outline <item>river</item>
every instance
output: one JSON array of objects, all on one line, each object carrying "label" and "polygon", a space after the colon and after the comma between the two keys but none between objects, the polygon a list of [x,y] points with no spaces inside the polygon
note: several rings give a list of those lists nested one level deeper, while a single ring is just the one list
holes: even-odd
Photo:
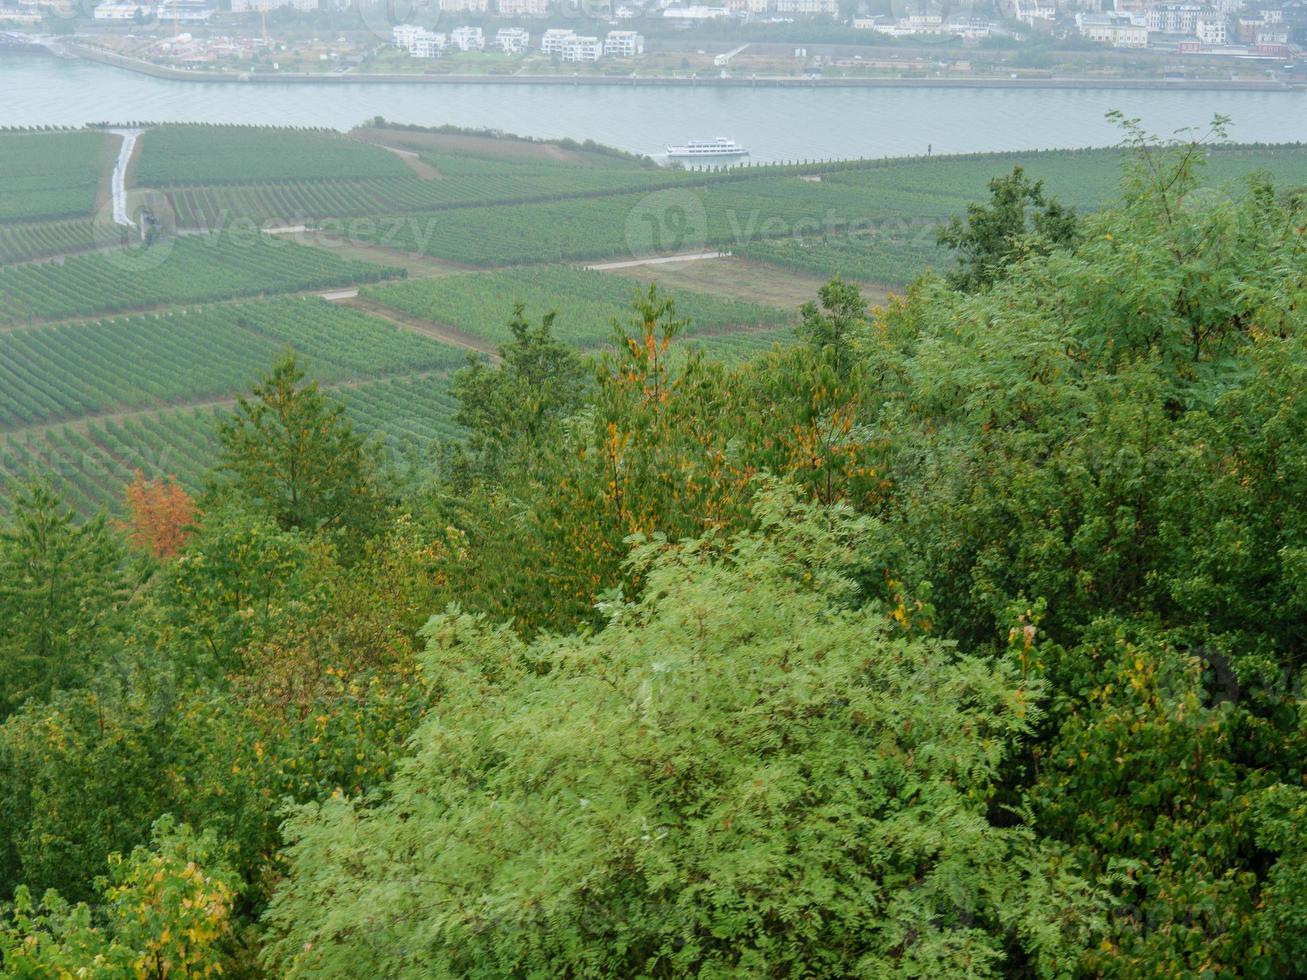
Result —
[{"label": "river", "polygon": [[252,84],[164,80],[98,64],[0,50],[0,125],[80,125],[87,122],[188,121],[334,127],[344,130],[377,115],[405,123],[488,127],[530,136],[588,138],[635,152],[655,154],[666,144],[694,137],[726,135],[749,147],[755,161],[903,155],[1076,147],[1113,144],[1119,134],[1103,117],[1112,108],[1142,118],[1147,128],[1160,134],[1206,123],[1216,112],[1233,118],[1232,138],[1249,142],[1307,141],[1307,91],[1175,91],[1087,89],[853,88],[808,89],[690,88],[453,84],[449,85],[260,83]]}]

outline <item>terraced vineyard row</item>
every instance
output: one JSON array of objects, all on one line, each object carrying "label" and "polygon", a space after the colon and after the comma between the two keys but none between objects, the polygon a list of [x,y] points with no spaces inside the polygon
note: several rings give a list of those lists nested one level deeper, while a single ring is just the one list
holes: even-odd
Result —
[{"label": "terraced vineyard row", "polygon": [[167,203],[180,227],[216,229],[235,219],[285,225],[336,217],[372,216],[493,203],[543,201],[578,196],[593,196],[635,189],[651,190],[690,179],[687,175],[671,171],[614,171],[552,172],[541,174],[476,174],[448,179],[426,180],[413,176],[371,180],[291,182],[284,183],[170,188],[165,192]]},{"label": "terraced vineyard row", "polygon": [[104,133],[87,131],[48,133],[2,132],[0,138],[0,222],[27,221],[90,215],[94,211],[103,162],[110,148],[108,136]]},{"label": "terraced vineyard row", "polygon": [[40,263],[0,268],[0,323],[14,324],[127,311],[167,303],[196,303],[260,294],[332,288],[404,276],[404,270],[344,259],[332,252],[262,235],[196,235],[143,247],[71,257],[61,264]]},{"label": "terraced vineyard row", "polygon": [[[83,428],[70,425],[0,436],[0,510],[7,510],[6,502],[25,483],[39,479],[49,479],[79,512],[87,516],[100,509],[121,512],[124,489],[139,469],[148,479],[170,474],[191,490],[198,489],[217,458],[216,426],[225,409],[193,408],[138,413],[91,422]],[[452,421],[452,402],[447,375],[433,375],[372,382],[334,392],[346,403],[348,415],[359,431],[380,440],[397,466],[409,455],[423,452],[437,440],[457,438],[458,429]]]},{"label": "terraced vineyard row", "polygon": [[[710,247],[732,248],[759,239],[831,233],[849,228],[860,234],[899,228],[926,218],[941,220],[962,204],[962,200],[909,191],[890,196],[836,183],[812,182],[796,177],[767,177],[752,181],[734,181],[700,187],[672,187],[641,195],[617,195],[544,204],[474,208],[440,213],[428,221],[424,215],[410,214],[400,226],[386,226],[387,244],[446,259],[484,265],[587,260],[623,255],[643,257]],[[380,225],[375,236],[362,229],[360,239],[382,240]]]},{"label": "terraced vineyard row", "polygon": [[255,183],[377,177],[402,177],[411,173],[401,159],[384,149],[330,131],[242,126],[169,125],[151,128],[143,136],[134,175],[137,186],[163,186]]},{"label": "terraced vineyard row", "polygon": [[128,244],[135,238],[135,230],[107,225],[89,218],[70,219],[29,223],[0,224],[0,265],[9,264],[103,247]]},{"label": "terraced vineyard row", "polygon": [[[1115,149],[1066,153],[1039,153],[968,157],[944,157],[925,160],[897,160],[823,176],[823,183],[867,191],[879,199],[918,203],[915,216],[926,217],[963,212],[968,203],[985,198],[989,181],[1020,164],[1031,177],[1044,180],[1048,191],[1064,203],[1083,210],[1097,209],[1116,197],[1120,189],[1122,154]],[[1218,188],[1260,171],[1270,172],[1281,187],[1307,186],[1307,146],[1260,147],[1212,147],[1204,159],[1203,184]]]},{"label": "terraced vineyard row", "polygon": [[915,231],[907,230],[900,234],[869,236],[837,236],[827,239],[787,238],[756,241],[734,248],[734,254],[806,273],[827,277],[839,276],[847,281],[888,285],[902,285],[912,281],[929,268],[946,269],[951,261],[948,252],[934,244],[937,232],[935,226],[922,226]]},{"label": "terraced vineyard row", "polygon": [[[965,211],[967,204],[986,195],[986,181],[1022,162],[1034,178],[1049,176],[1050,188],[1067,203],[1083,208],[1095,208],[1113,194],[1120,180],[1120,154],[1115,151],[874,162],[835,167],[828,173],[801,175],[764,167],[756,176],[747,171],[688,186],[672,186],[642,194],[622,194],[519,206],[486,206],[439,213],[439,217],[410,213],[402,228],[386,227],[387,244],[457,261],[486,265],[577,261],[624,255],[645,256],[705,247],[734,248],[762,239],[827,236],[841,230],[885,234],[924,223],[936,223]],[[1307,147],[1214,149],[1204,181],[1214,188],[1265,168],[1284,186],[1307,184]]]},{"label": "terraced vineyard row", "polygon": [[[583,348],[605,343],[612,338],[612,320],[627,321],[639,285],[624,277],[569,267],[547,267],[455,276],[439,280],[417,280],[363,289],[363,296],[412,315],[454,327],[498,344],[512,339],[508,325],[515,302],[526,303],[528,317],[534,320],[553,309],[561,312],[554,325],[555,336]],[[788,311],[700,293],[676,291],[677,315],[691,319],[690,333],[703,333],[727,328],[757,326],[783,326],[793,317]]]},{"label": "terraced vineyard row", "polygon": [[325,382],[398,373],[453,368],[465,362],[464,352],[402,330],[389,322],[309,296],[99,322],[20,330],[0,335],[0,429],[13,429],[119,410],[222,397],[240,392],[287,347],[304,354],[312,377]]}]

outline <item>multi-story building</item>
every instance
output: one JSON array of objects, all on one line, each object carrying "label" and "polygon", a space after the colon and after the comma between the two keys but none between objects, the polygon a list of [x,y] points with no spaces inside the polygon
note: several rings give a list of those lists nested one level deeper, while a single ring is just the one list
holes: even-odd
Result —
[{"label": "multi-story building", "polygon": [[1214,13],[1207,13],[1198,17],[1195,27],[1195,34],[1199,42],[1204,45],[1217,46],[1225,46],[1228,42],[1228,27],[1226,18]]},{"label": "multi-story building", "polygon": [[544,31],[541,37],[541,52],[546,55],[561,55],[565,44],[577,36],[574,30],[553,28]]},{"label": "multi-story building", "polygon": [[93,19],[99,21],[134,21],[138,15],[145,16],[153,12],[152,8],[131,2],[115,2],[115,0],[108,0],[94,8]]},{"label": "multi-story building", "polygon": [[489,0],[438,0],[439,10],[443,12],[484,13],[488,10]]},{"label": "multi-story building", "polygon": [[838,14],[838,0],[775,0],[774,9],[776,13],[806,16],[828,15],[833,16]]},{"label": "multi-story building", "polygon": [[485,39],[481,27],[462,26],[451,31],[449,35],[449,42],[452,47],[460,51],[479,51],[485,48]]},{"label": "multi-story building", "polygon": [[1148,30],[1145,26],[1133,23],[1129,17],[1106,14],[1089,14],[1083,13],[1076,16],[1077,25],[1080,35],[1091,41],[1108,44],[1118,48],[1146,48],[1148,44]]},{"label": "multi-story building", "polygon": [[561,61],[566,62],[597,62],[600,58],[602,51],[602,46],[598,36],[585,36],[576,35],[564,41],[561,53]]},{"label": "multi-story building", "polygon": [[206,0],[162,0],[156,9],[156,14],[160,22],[167,23],[207,23],[214,13],[214,9],[206,5]]},{"label": "multi-story building", "polygon": [[1057,7],[1049,0],[1011,0],[1010,9],[1013,18],[1034,28],[1049,29],[1057,17]]},{"label": "multi-story building", "polygon": [[449,47],[447,36],[443,33],[424,31],[421,36],[414,39],[407,49],[411,57],[428,59],[441,57]]},{"label": "multi-story building", "polygon": [[645,41],[644,36],[634,31],[609,31],[604,40],[603,52],[606,57],[617,57],[621,58],[632,57],[643,54]]},{"label": "multi-story building", "polygon": [[1167,34],[1194,35],[1199,17],[1210,12],[1208,8],[1195,4],[1168,3],[1155,5],[1147,9],[1146,21],[1149,31]]},{"label": "multi-story building", "polygon": [[512,55],[526,53],[529,46],[530,35],[526,30],[519,28],[500,28],[495,35],[495,46],[503,53]]},{"label": "multi-story building", "polygon": [[397,25],[391,30],[394,46],[406,51],[410,56],[418,58],[439,58],[449,46],[449,41],[445,33],[435,33],[415,25]]},{"label": "multi-story building", "polygon": [[540,17],[547,16],[549,12],[549,0],[496,0],[496,10],[501,17]]},{"label": "multi-story building", "polygon": [[993,29],[992,23],[983,17],[963,13],[951,16],[944,26],[944,33],[972,40],[984,39],[990,37]]},{"label": "multi-story building", "polygon": [[1256,29],[1253,44],[1259,47],[1274,47],[1287,46],[1290,35],[1290,31],[1288,25],[1281,23],[1272,23],[1263,25]]},{"label": "multi-story building", "polygon": [[423,28],[417,25],[407,24],[403,24],[392,27],[392,40],[393,46],[399,49],[407,50],[416,38],[428,32]]},{"label": "multi-story building", "polygon": [[231,12],[236,13],[266,11],[287,7],[302,11],[312,11],[318,9],[318,0],[231,0]]}]

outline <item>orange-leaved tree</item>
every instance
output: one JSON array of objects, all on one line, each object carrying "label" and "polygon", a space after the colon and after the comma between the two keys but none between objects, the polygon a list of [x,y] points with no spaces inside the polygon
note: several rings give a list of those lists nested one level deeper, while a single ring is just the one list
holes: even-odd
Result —
[{"label": "orange-leaved tree", "polygon": [[191,495],[170,476],[149,480],[137,469],[133,482],[124,489],[129,517],[123,523],[133,546],[160,558],[171,558],[182,548],[188,537],[197,512],[196,504]]}]

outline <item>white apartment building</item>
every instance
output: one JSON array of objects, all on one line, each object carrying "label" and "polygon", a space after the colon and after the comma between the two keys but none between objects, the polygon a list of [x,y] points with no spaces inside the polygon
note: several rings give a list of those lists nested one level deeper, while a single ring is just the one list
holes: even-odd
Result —
[{"label": "white apartment building", "polygon": [[1254,43],[1260,46],[1279,46],[1288,44],[1290,33],[1288,25],[1281,23],[1274,23],[1265,25],[1255,30]]},{"label": "white apartment building", "polygon": [[449,42],[452,47],[464,52],[484,50],[485,44],[484,34],[480,27],[463,26],[455,29],[449,33]]},{"label": "white apartment building", "polygon": [[500,28],[495,35],[495,46],[503,53],[513,55],[526,53],[529,47],[530,35],[526,30],[518,28]]},{"label": "white apartment building", "polygon": [[1210,11],[1196,4],[1159,4],[1149,8],[1146,17],[1147,26],[1150,31],[1168,34],[1191,35],[1195,34],[1198,18]]},{"label": "white apartment building", "polygon": [[409,56],[420,58],[437,58],[443,55],[449,46],[447,36],[443,33],[437,33],[424,31],[422,35],[414,40],[408,47]]},{"label": "white apartment building", "polygon": [[958,14],[951,17],[945,25],[944,32],[950,34],[973,40],[991,37],[993,25],[985,18],[966,14]]},{"label": "white apartment building", "polygon": [[392,29],[392,34],[394,46],[407,51],[410,56],[420,58],[433,58],[440,57],[450,45],[445,33],[435,33],[415,25],[398,25]]},{"label": "white apartment building", "polygon": [[905,20],[904,24],[913,34],[943,33],[943,17],[938,14],[918,14],[910,14]]},{"label": "white apartment building", "polygon": [[1210,14],[1204,14],[1197,19],[1195,27],[1195,35],[1201,44],[1216,46],[1225,46],[1228,42],[1228,27],[1226,18]]},{"label": "white apartment building", "polygon": [[1118,48],[1146,48],[1148,44],[1148,30],[1146,26],[1133,23],[1130,18],[1117,15],[1081,13],[1077,15],[1076,20],[1079,33],[1087,39],[1099,43],[1106,43]]},{"label": "white apartment building", "polygon": [[569,41],[575,39],[577,35],[574,31],[567,29],[559,29],[555,28],[544,31],[541,37],[541,52],[546,55],[561,55],[565,44]]},{"label": "white apartment building", "polygon": [[231,0],[231,12],[235,13],[267,11],[285,7],[289,7],[301,11],[312,11],[318,9],[318,0]]},{"label": "white apartment building", "polygon": [[95,7],[93,13],[93,19],[99,21],[134,21],[139,11],[143,15],[152,13],[152,9],[135,3],[127,2],[114,2],[110,0]]},{"label": "white apartment building", "polygon": [[403,24],[392,27],[392,40],[393,46],[399,49],[407,50],[417,38],[430,32],[417,25]]},{"label": "white apartment building", "polygon": [[213,8],[206,6],[204,0],[162,0],[155,11],[160,22],[169,23],[207,23],[210,19],[214,12]]},{"label": "white apartment building", "polygon": [[484,13],[488,10],[489,0],[438,0],[439,10],[443,12]]},{"label": "white apartment building", "polygon": [[549,12],[549,0],[496,0],[496,9],[498,14],[503,17],[540,17],[547,16]]},{"label": "white apartment building", "polygon": [[725,7],[711,7],[699,5],[667,7],[663,11],[664,18],[686,22],[725,18],[730,16],[730,11]]},{"label": "white apartment building", "polygon": [[1010,5],[1012,16],[1016,19],[1032,27],[1042,26],[1047,27],[1053,23],[1057,15],[1057,7],[1049,0],[1012,0]]},{"label": "white apartment building", "polygon": [[561,53],[561,61],[566,62],[596,62],[600,59],[602,52],[602,44],[597,36],[584,36],[576,35],[564,42]]},{"label": "white apartment building", "polygon": [[616,57],[620,58],[631,57],[643,54],[645,41],[644,36],[634,31],[609,31],[605,38],[603,52],[606,57]]},{"label": "white apartment building", "polygon": [[828,15],[838,15],[838,0],[775,0],[774,9],[777,14],[792,14],[805,16]]}]

